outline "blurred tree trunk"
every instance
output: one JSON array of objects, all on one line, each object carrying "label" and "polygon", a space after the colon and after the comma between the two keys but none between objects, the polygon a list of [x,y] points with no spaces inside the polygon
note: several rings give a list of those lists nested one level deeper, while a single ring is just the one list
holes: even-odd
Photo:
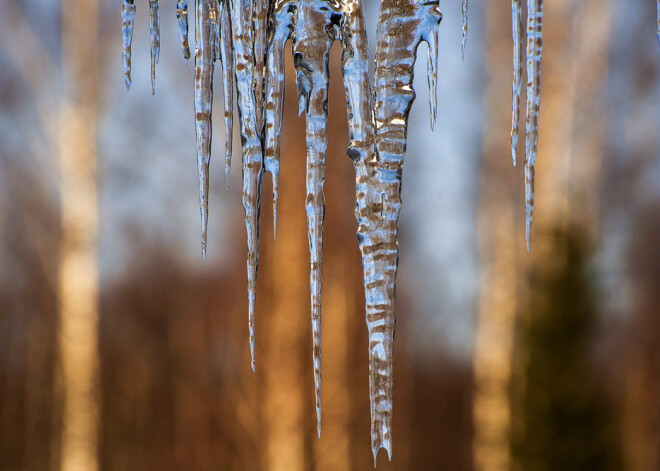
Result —
[{"label": "blurred tree trunk", "polygon": [[511,413],[509,399],[515,317],[518,308],[520,268],[518,260],[524,249],[524,238],[521,217],[523,212],[522,179],[516,178],[517,171],[512,168],[510,158],[511,94],[512,68],[502,65],[510,61],[512,46],[511,40],[510,9],[502,7],[492,8],[486,18],[486,62],[490,75],[485,94],[487,114],[483,149],[482,192],[479,213],[480,254],[482,266],[482,275],[477,318],[475,348],[473,361],[474,381],[473,415],[474,427],[473,460],[477,471],[508,471],[511,467],[510,444]]},{"label": "blurred tree trunk", "polygon": [[96,256],[97,228],[98,224],[96,158],[96,139],[98,84],[98,2],[94,0],[68,0],[62,4],[62,35],[64,84],[67,88],[61,104],[59,127],[59,141],[61,192],[61,224],[62,236],[60,248],[59,289],[60,317],[59,349],[64,399],[61,469],[67,471],[97,471],[98,411],[97,380],[98,270]]}]

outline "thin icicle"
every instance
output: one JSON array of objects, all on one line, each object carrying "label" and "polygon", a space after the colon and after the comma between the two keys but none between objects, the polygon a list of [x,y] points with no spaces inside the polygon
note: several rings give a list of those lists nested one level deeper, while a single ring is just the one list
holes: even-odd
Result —
[{"label": "thin icicle", "polygon": [[232,47],[231,8],[231,0],[221,0],[220,11],[220,57],[222,64],[222,68],[224,99],[225,150],[225,163],[226,183],[227,189],[229,185],[229,174],[231,166],[233,138],[233,100],[234,78],[234,61]]},{"label": "thin icicle", "polygon": [[255,45],[252,23],[253,15],[253,0],[233,0],[232,20],[234,60],[235,58],[236,81],[241,133],[243,165],[243,201],[247,234],[248,252],[247,263],[249,314],[249,338],[253,372],[255,368],[255,310],[257,273],[259,254],[259,243],[258,238],[259,226],[260,196],[263,173],[263,164],[262,145],[257,125],[257,105],[253,86],[255,78],[255,59],[254,55]]},{"label": "thin icicle", "polygon": [[195,57],[195,121],[199,183],[202,238],[202,258],[206,256],[208,216],[209,173],[209,166],[211,154],[212,116],[213,86],[213,57],[212,44],[213,38],[211,18],[211,5],[209,0],[195,0],[195,38],[196,42]]},{"label": "thin icicle", "polygon": [[306,208],[310,254],[310,283],[314,373],[316,392],[317,429],[319,438],[321,433],[321,310],[323,225],[325,209],[325,202],[323,189],[325,178],[325,162],[327,146],[328,98],[329,76],[329,55],[341,18],[341,4],[332,0],[308,0],[300,3],[295,33],[294,54],[299,100],[299,110],[306,112],[307,171],[306,180]]},{"label": "thin icicle", "polygon": [[159,0],[149,0],[150,12],[150,35],[151,57],[151,72],[152,94],[155,94],[155,66],[159,63],[160,40],[159,17]]},{"label": "thin icicle", "polygon": [[265,108],[264,137],[265,149],[264,153],[265,161],[265,170],[272,174],[274,235],[276,239],[277,227],[277,207],[279,192],[279,177],[281,136],[285,82],[285,67],[284,62],[286,42],[292,37],[293,31],[297,16],[297,6],[294,0],[277,0],[272,7],[268,20],[267,57],[267,62],[265,88]]},{"label": "thin icicle", "polygon": [[367,231],[363,240],[359,237],[364,262],[367,317],[369,337],[370,388],[372,427],[372,448],[375,462],[379,448],[385,448],[390,459],[392,450],[393,362],[395,283],[398,261],[398,221],[401,205],[401,178],[406,147],[408,116],[415,94],[412,87],[417,46],[423,41],[427,42],[432,53],[437,50],[437,29],[442,17],[438,2],[411,0],[382,0],[377,35],[374,112],[376,128],[376,147],[378,159],[374,174],[367,183],[369,208],[357,208],[366,213],[362,218],[368,218],[372,229]]},{"label": "thin icicle", "polygon": [[521,0],[512,0],[512,25],[513,47],[513,74],[512,97],[512,119],[511,142],[511,157],[514,168],[517,163],[517,146],[519,134],[520,94],[521,96],[522,81],[523,59],[522,53],[523,45],[523,30],[522,9]]},{"label": "thin icicle", "polygon": [[468,20],[468,0],[462,0],[462,42],[461,47],[462,57],[464,61],[464,54],[466,43],[467,36]]},{"label": "thin icicle", "polygon": [[526,129],[525,190],[526,216],[526,242],[528,252],[531,247],[531,231],[534,201],[534,167],[537,153],[538,135],[538,121],[541,86],[542,34],[543,6],[543,0],[527,0],[527,46],[526,50],[527,60],[527,88]]},{"label": "thin icicle", "polygon": [[188,0],[178,0],[176,14],[178,22],[178,30],[180,42],[184,58],[187,64],[190,57],[190,53],[188,37]]},{"label": "thin icicle", "polygon": [[131,52],[133,29],[135,13],[135,7],[134,0],[124,0],[121,13],[122,23],[122,37],[123,41],[122,50],[123,64],[124,68],[125,84],[128,92],[131,85]]}]

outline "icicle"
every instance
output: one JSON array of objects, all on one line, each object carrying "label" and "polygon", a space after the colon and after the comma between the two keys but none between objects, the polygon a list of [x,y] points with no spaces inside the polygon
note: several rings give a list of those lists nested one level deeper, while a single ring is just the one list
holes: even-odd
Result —
[{"label": "icicle", "polygon": [[268,19],[267,58],[265,89],[265,115],[264,132],[265,154],[265,170],[272,174],[273,200],[274,236],[276,239],[277,225],[277,207],[279,191],[279,174],[282,119],[285,82],[284,48],[287,41],[292,37],[297,15],[297,4],[291,0],[277,0],[273,6]]},{"label": "icicle", "polygon": [[468,0],[462,0],[462,21],[463,19],[462,28],[462,43],[461,47],[462,57],[464,61],[464,54],[466,43],[467,36],[468,18]]},{"label": "icicle", "polygon": [[134,0],[124,0],[121,13],[122,23],[122,32],[123,44],[122,51],[126,89],[129,90],[131,85],[131,51],[133,28],[135,12],[135,7]]},{"label": "icicle", "polygon": [[196,43],[195,58],[195,119],[200,198],[200,204],[202,235],[202,258],[206,257],[208,215],[209,169],[211,150],[212,118],[213,84],[213,59],[212,42],[213,38],[211,21],[212,9],[210,0],[195,0],[195,39]]},{"label": "icicle", "polygon": [[268,0],[253,0],[254,6],[252,21],[254,33],[254,54],[255,62],[254,83],[257,111],[257,128],[261,137],[263,138],[263,131],[264,105],[265,101],[264,92],[265,86],[266,64],[267,31],[268,21]]},{"label": "icicle", "polygon": [[159,18],[159,0],[149,0],[150,12],[150,31],[151,53],[151,72],[152,94],[155,94],[155,67],[159,60],[160,41]]},{"label": "icicle", "polygon": [[177,5],[177,9],[176,14],[178,22],[178,29],[179,37],[184,58],[187,64],[190,57],[190,53],[188,37],[188,0],[178,0]]},{"label": "icicle", "polygon": [[[370,176],[367,185],[369,207],[363,208],[358,203],[358,209],[365,212],[361,219],[368,218],[368,228],[363,230],[361,222],[358,237],[364,261],[367,320],[369,336],[370,389],[372,425],[372,448],[375,461],[379,448],[385,448],[390,459],[392,448],[393,354],[395,283],[398,261],[397,227],[401,204],[401,177],[406,146],[408,115],[415,95],[412,86],[417,47],[421,41],[426,41],[432,54],[437,50],[437,29],[442,16],[437,2],[419,2],[415,0],[382,0],[378,25],[375,78],[375,102],[376,146],[378,158],[374,176]],[[358,198],[362,197],[358,187]]]},{"label": "icicle", "polygon": [[231,165],[233,137],[233,100],[234,78],[234,61],[232,47],[231,8],[231,0],[222,0],[220,7],[220,41],[219,45],[222,68],[224,99],[225,148],[225,163],[226,183],[227,189],[229,185],[229,174]]},{"label": "icicle", "polygon": [[660,0],[657,0],[657,35],[659,46],[660,44]]},{"label": "icicle", "polygon": [[527,249],[529,252],[531,245],[531,230],[534,200],[534,167],[537,153],[538,133],[538,119],[540,99],[541,83],[542,33],[542,12],[543,0],[527,0],[527,47],[526,51],[527,59],[527,93],[526,124],[526,136],[525,185],[526,220],[526,237]]},{"label": "icicle", "polygon": [[259,251],[258,233],[259,229],[260,196],[263,172],[262,146],[257,125],[257,104],[253,86],[255,78],[255,39],[252,27],[253,11],[253,0],[233,0],[232,20],[235,65],[243,161],[243,201],[248,247],[247,271],[248,275],[249,325],[250,348],[252,360],[252,369],[255,370],[254,348],[255,344],[255,316],[256,286]]},{"label": "icicle", "polygon": [[294,54],[294,63],[297,75],[297,85],[299,97],[299,109],[306,112],[307,173],[306,182],[306,208],[310,254],[310,282],[314,372],[316,391],[317,430],[320,439],[321,429],[321,309],[323,225],[325,209],[325,203],[323,189],[325,178],[325,161],[327,146],[328,96],[329,76],[329,54],[341,17],[341,4],[332,0],[308,0],[300,3],[295,33]]},{"label": "icicle", "polygon": [[512,0],[512,25],[513,47],[513,74],[512,97],[512,119],[511,142],[511,157],[514,168],[517,163],[517,147],[519,132],[520,94],[521,96],[523,60],[522,58],[523,38],[523,28],[521,0]]}]

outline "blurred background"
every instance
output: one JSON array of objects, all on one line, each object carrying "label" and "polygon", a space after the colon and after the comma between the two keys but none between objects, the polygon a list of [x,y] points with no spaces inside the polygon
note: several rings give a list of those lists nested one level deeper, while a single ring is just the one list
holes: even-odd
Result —
[{"label": "blurred background", "polygon": [[[217,71],[208,258],[201,262],[193,102],[193,67],[182,60],[176,33],[175,0],[161,0],[161,52],[155,96],[151,97],[147,1],[138,0],[133,43],[133,86],[127,94],[122,74],[120,0],[3,0],[0,34],[0,470],[365,470],[374,465],[370,450],[367,345],[360,257],[356,241],[354,169],[345,152],[348,143],[339,43],[332,51],[323,299],[323,436],[316,439],[309,312],[308,255],[304,201],[305,160],[304,117],[297,118],[294,78],[289,52],[277,242],[273,238],[269,176],[264,179],[257,307],[256,375],[250,370],[247,331],[246,248],[240,187],[240,153],[237,144],[228,192],[224,182],[221,82]],[[461,60],[460,0],[442,1],[438,124],[429,129],[425,58],[418,63],[404,180],[398,281],[393,462],[379,454],[379,470],[660,470],[660,65],[654,3],[647,0],[556,0],[545,2],[544,49],[536,205],[531,254],[525,251],[522,165],[512,168],[509,148],[512,66],[510,2],[472,3],[465,61]],[[365,6],[373,47],[378,2]]]}]

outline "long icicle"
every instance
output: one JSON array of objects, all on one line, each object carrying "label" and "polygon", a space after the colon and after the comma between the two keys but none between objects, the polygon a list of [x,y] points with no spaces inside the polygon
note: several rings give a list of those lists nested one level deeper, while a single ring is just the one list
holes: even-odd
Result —
[{"label": "long icicle", "polygon": [[212,46],[213,36],[211,20],[212,9],[210,0],[195,0],[195,38],[196,42],[195,59],[195,123],[197,147],[197,152],[202,241],[201,240],[202,258],[206,258],[208,216],[209,170],[211,152],[212,120],[213,84],[213,51]]},{"label": "long icicle", "polygon": [[527,46],[526,50],[527,74],[526,140],[525,151],[525,193],[526,215],[526,242],[528,252],[531,247],[531,231],[534,201],[534,167],[537,153],[538,135],[538,121],[540,100],[541,80],[542,38],[543,0],[527,0]]},{"label": "long icicle", "polygon": [[121,13],[122,25],[122,54],[125,80],[125,84],[128,92],[131,85],[131,53],[133,29],[135,13],[135,7],[134,0],[124,0]]},{"label": "long icicle", "polygon": [[520,100],[522,84],[523,58],[522,54],[524,33],[523,30],[522,9],[521,0],[512,0],[512,26],[513,48],[513,73],[512,96],[512,117],[511,140],[511,155],[513,166],[517,166],[517,148],[519,133]]},{"label": "long icicle", "polygon": [[149,0],[150,12],[150,36],[151,58],[151,72],[152,94],[155,94],[155,68],[159,61],[160,43],[160,33],[159,10],[159,0]]},{"label": "long icicle", "polygon": [[190,57],[190,52],[188,36],[188,0],[178,0],[176,13],[178,24],[178,33],[183,55],[186,62],[187,63]]},{"label": "long icicle", "polygon": [[277,229],[277,206],[279,194],[279,179],[281,136],[285,82],[285,43],[292,37],[297,15],[297,3],[292,0],[277,0],[272,6],[268,19],[267,60],[267,69],[265,85],[265,110],[264,141],[265,145],[264,156],[265,170],[272,174],[274,235],[276,239]]},{"label": "long icicle", "polygon": [[231,0],[221,0],[220,11],[220,41],[219,46],[223,80],[224,104],[225,146],[225,163],[226,183],[227,189],[229,184],[229,175],[231,166],[233,139],[233,111],[234,67],[234,60],[232,48],[233,47],[231,22],[232,16],[232,9]]},{"label": "long icicle", "polygon": [[299,98],[299,112],[306,111],[306,134],[307,156],[306,191],[305,205],[306,209],[310,255],[310,278],[311,314],[313,341],[313,357],[317,422],[317,431],[320,439],[321,431],[321,311],[323,225],[325,209],[325,202],[323,189],[325,178],[325,162],[327,147],[328,97],[329,77],[329,54],[341,16],[340,4],[331,0],[302,0],[299,6],[294,45],[294,60]]},{"label": "long icicle", "polygon": [[442,18],[438,3],[418,0],[382,0],[378,25],[375,78],[375,112],[377,161],[374,175],[367,180],[369,208],[362,208],[358,202],[358,209],[365,212],[361,219],[369,218],[369,228],[363,236],[358,238],[363,256],[365,279],[367,322],[369,333],[369,358],[372,429],[372,449],[375,462],[379,448],[385,448],[390,459],[392,450],[393,354],[395,283],[398,261],[398,221],[401,205],[401,177],[406,145],[408,117],[415,94],[412,87],[417,46],[424,40],[430,45],[429,51],[437,51],[437,27]]},{"label": "long icicle", "polygon": [[245,212],[248,251],[247,262],[249,316],[249,337],[251,357],[251,368],[255,371],[255,310],[257,274],[259,255],[259,242],[258,238],[259,228],[260,198],[263,170],[262,145],[257,125],[257,104],[254,90],[255,70],[253,18],[253,0],[233,0],[232,20],[233,44],[242,148],[243,178],[243,204]]}]

